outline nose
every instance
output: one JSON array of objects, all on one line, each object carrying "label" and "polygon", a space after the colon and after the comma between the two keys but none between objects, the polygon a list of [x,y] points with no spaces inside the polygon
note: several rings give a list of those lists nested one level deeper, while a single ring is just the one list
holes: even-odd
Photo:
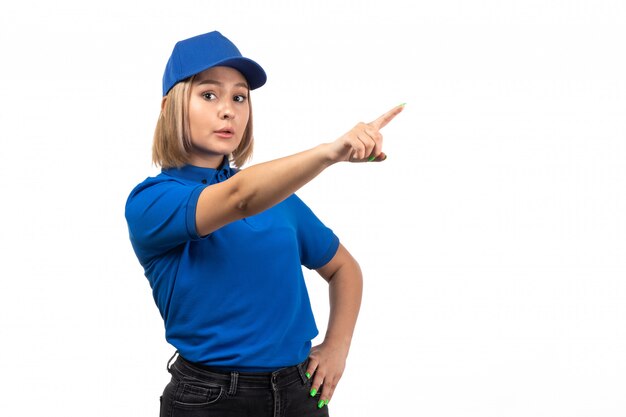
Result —
[{"label": "nose", "polygon": [[219,115],[220,119],[227,120],[232,119],[234,116],[234,112],[231,103],[226,103],[220,108]]}]

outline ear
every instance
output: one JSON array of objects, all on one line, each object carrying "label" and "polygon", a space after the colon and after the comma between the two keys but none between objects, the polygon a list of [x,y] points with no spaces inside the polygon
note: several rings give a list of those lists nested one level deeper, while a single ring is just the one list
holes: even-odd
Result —
[{"label": "ear", "polygon": [[167,98],[167,96],[166,96],[162,98],[161,107],[161,116],[164,116],[165,112],[165,106]]}]

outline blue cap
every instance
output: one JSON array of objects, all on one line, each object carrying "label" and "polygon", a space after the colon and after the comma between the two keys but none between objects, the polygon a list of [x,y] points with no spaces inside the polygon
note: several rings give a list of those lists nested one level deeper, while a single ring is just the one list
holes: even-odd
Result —
[{"label": "blue cap", "polygon": [[253,60],[243,57],[238,49],[232,42],[217,31],[207,33],[177,42],[167,63],[163,78],[163,96],[165,96],[176,83],[210,68],[217,66],[225,66],[233,68],[241,72],[246,79],[251,91],[265,84],[267,78],[265,72],[261,66]]}]

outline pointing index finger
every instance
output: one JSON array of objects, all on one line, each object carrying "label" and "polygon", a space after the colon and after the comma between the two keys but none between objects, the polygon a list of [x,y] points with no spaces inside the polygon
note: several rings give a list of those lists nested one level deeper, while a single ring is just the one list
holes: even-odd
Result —
[{"label": "pointing index finger", "polygon": [[397,115],[403,110],[406,103],[402,103],[389,111],[385,113],[370,123],[374,127],[380,130],[390,122]]}]

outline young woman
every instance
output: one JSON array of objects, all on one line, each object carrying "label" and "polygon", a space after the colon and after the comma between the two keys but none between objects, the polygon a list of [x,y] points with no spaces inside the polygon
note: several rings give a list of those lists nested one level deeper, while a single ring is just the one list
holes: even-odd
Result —
[{"label": "young woman", "polygon": [[[176,43],[164,73],[162,109],[154,135],[153,160],[163,169],[159,176],[148,178],[132,190],[125,207],[131,243],[153,291],[154,298],[164,321],[167,341],[177,349],[178,359],[167,367],[172,376],[161,397],[161,416],[328,416],[328,404],[343,373],[361,301],[362,277],[359,265],[331,230],[293,193],[336,162],[383,162],[381,129],[404,108],[399,105],[371,123],[360,123],[336,140],[290,156],[240,169],[252,155],[253,133],[250,91],[265,84],[266,74],[256,62],[242,56],[236,46],[216,30]],[[329,284],[330,314],[325,338],[321,344],[312,348],[311,342],[318,334],[301,268],[315,269]]]}]

